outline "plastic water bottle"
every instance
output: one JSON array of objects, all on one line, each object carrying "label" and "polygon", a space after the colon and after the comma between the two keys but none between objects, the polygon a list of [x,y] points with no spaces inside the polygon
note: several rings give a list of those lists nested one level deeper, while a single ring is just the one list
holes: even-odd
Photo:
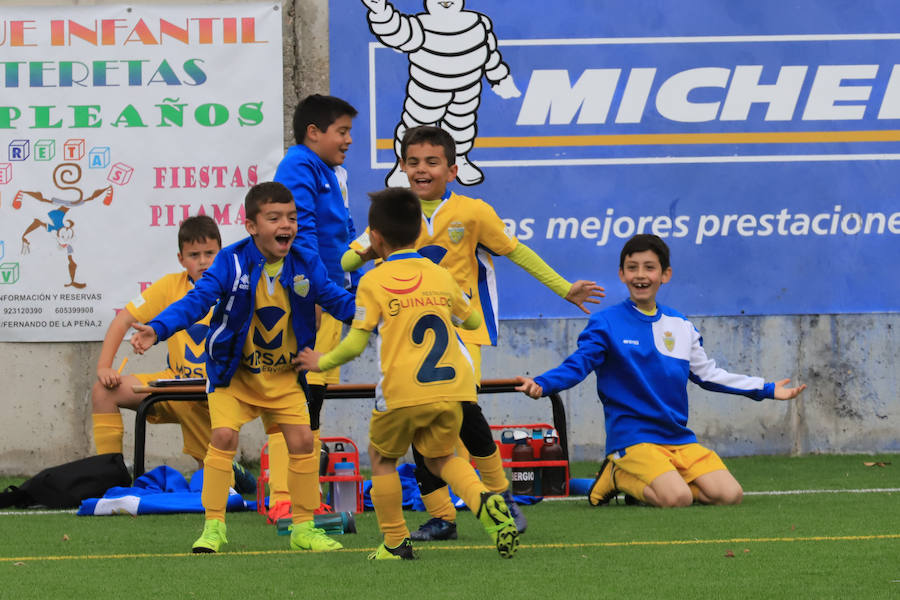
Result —
[{"label": "plastic water bottle", "polygon": [[[356,512],[357,504],[357,481],[348,480],[346,481],[336,481],[332,482],[332,501],[334,512]],[[335,476],[340,477],[353,477],[355,474],[355,463],[347,461],[334,463]]]},{"label": "plastic water bottle", "polygon": [[515,466],[515,462],[535,461],[535,457],[526,432],[518,430],[514,432],[515,443],[512,449],[511,455],[511,459],[513,463],[512,474],[512,493],[515,495],[537,495],[539,483],[537,480],[538,476],[538,470],[532,466]]},{"label": "plastic water bottle", "polygon": [[[557,496],[565,494],[565,482],[566,470],[564,466],[549,466],[547,467],[542,467],[542,487],[544,495]],[[540,460],[551,461],[565,460],[564,452],[559,442],[558,434],[555,429],[547,432],[543,440],[543,444],[540,449]]]}]

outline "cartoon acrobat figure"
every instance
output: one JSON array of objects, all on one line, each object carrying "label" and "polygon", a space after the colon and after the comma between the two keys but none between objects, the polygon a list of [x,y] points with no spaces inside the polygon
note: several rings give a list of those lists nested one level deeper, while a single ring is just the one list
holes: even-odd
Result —
[{"label": "cartoon acrobat figure", "polygon": [[46,199],[41,192],[19,190],[13,202],[13,208],[20,209],[22,197],[26,195],[36,199],[59,207],[47,213],[50,222],[44,222],[37,218],[26,228],[21,237],[22,243],[21,253],[25,255],[30,253],[30,243],[27,238],[30,233],[42,227],[50,233],[55,232],[58,245],[67,255],[70,280],[65,287],[85,288],[86,284],[75,281],[75,273],[78,266],[73,257],[74,221],[65,217],[70,209],[104,195],[103,203],[109,205],[112,199],[112,187],[108,186],[94,191],[89,197],[85,198],[81,189],[73,185],[81,180],[81,167],[75,163],[62,163],[54,169],[53,176],[54,185],[61,190],[77,190],[79,199],[67,200],[54,197]]},{"label": "cartoon acrobat figure", "polygon": [[506,63],[502,61],[490,18],[483,14],[463,9],[465,0],[424,0],[425,13],[410,15],[400,13],[386,0],[361,0],[369,10],[367,17],[370,29],[382,44],[409,54],[409,77],[402,116],[395,130],[394,148],[397,161],[385,180],[386,185],[408,187],[408,179],[399,167],[400,142],[407,128],[422,125],[435,125],[445,130],[455,139],[458,171],[457,180],[464,185],[473,185],[483,182],[483,172],[467,158],[477,134],[477,109],[480,103],[481,77],[487,78],[493,92],[505,99],[521,96]]}]

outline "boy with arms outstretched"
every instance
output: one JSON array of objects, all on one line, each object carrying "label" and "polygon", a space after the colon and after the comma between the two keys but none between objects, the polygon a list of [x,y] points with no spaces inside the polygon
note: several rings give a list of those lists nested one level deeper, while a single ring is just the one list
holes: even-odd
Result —
[{"label": "boy with arms outstretched", "polygon": [[[212,263],[221,246],[220,233],[214,220],[206,215],[189,217],[182,222],[178,231],[178,260],[185,271],[165,275],[146,289],[113,318],[104,339],[97,365],[97,380],[92,389],[92,415],[94,439],[98,454],[122,452],[124,428],[120,408],[136,410],[147,394],[138,394],[132,391],[133,386],[160,379],[205,378],[205,352],[203,345],[209,325],[209,313],[193,324],[169,338],[167,345],[167,368],[157,373],[121,374],[112,366],[116,352],[133,323],[150,321],[170,304],[182,298],[195,284]],[[159,402],[154,404],[148,417],[150,423],[180,423],[183,436],[183,452],[193,457],[202,469],[211,432],[208,406],[206,402]],[[243,470],[236,466],[237,474],[243,475]]]},{"label": "boy with arms outstretched", "polygon": [[[341,256],[356,233],[349,210],[346,171],[342,165],[352,140],[350,132],[357,110],[342,98],[313,94],[303,99],[294,110],[293,127],[296,144],[288,149],[277,169],[273,180],[283,184],[292,192],[297,209],[298,234],[295,243],[320,257],[330,279],[341,287],[352,291],[360,277],[358,273],[345,273],[341,267]],[[290,516],[290,504],[286,488],[287,450],[282,434],[269,435],[268,447],[270,470],[269,522],[275,523],[278,519]],[[324,373],[310,373],[308,379],[310,424],[314,437],[314,452],[320,452],[320,415],[327,385],[339,383],[340,371],[336,368]],[[341,322],[321,311],[315,349],[321,352],[331,351],[341,339]]]},{"label": "boy with arms outstretched", "polygon": [[421,210],[416,196],[405,188],[391,188],[370,195],[369,227],[372,246],[385,263],[361,277],[357,294],[357,308],[350,333],[333,351],[323,355],[307,348],[299,355],[299,366],[312,371],[327,369],[351,360],[363,351],[372,332],[378,328],[381,377],[376,390],[376,403],[370,423],[370,455],[373,473],[371,495],[384,542],[369,559],[415,559],[402,511],[402,489],[395,462],[413,445],[424,458],[425,466],[448,482],[478,517],[503,557],[512,557],[518,546],[518,530],[501,495],[487,491],[468,461],[452,454],[462,422],[462,405],[473,401],[476,393],[473,365],[453,325],[472,330],[482,321],[450,274],[413,250],[421,223]]},{"label": "boy with arms outstretched", "polygon": [[245,197],[246,229],[251,236],[223,249],[193,290],[146,325],[136,324],[131,343],[138,353],[189,324],[215,304],[207,340],[207,389],[213,431],[205,462],[202,501],[207,515],[203,532],[191,549],[196,553],[217,552],[226,539],[225,516],[229,467],[237,448],[240,426],[260,415],[269,434],[278,427],[284,435],[289,453],[287,484],[292,504],[293,525],[290,548],[323,551],[341,549],[341,545],[313,526],[313,511],[319,507],[318,455],[314,453],[303,377],[298,381],[291,363],[299,349],[315,342],[315,304],[346,321],[354,314],[353,296],[329,280],[318,256],[292,244],[297,233],[296,210],[290,191],[277,182],[265,182],[252,187]]},{"label": "boy with arms outstretched", "polygon": [[704,352],[701,335],[685,317],[673,309],[655,303],[659,286],[670,281],[672,275],[667,244],[656,235],[638,234],[625,243],[620,255],[619,277],[628,289],[630,298],[593,315],[578,340],[578,349],[557,367],[533,379],[519,376],[519,390],[534,398],[568,389],[583,380],[592,371],[596,373],[598,394],[604,406],[607,455],[590,490],[589,501],[592,506],[605,505],[621,491],[645,503],[661,507],[688,506],[695,500],[707,504],[739,504],[743,490],[716,453],[700,445],[687,424],[688,410],[687,380],[709,390],[742,395],[758,400],[766,398],[789,400],[800,394],[806,386],[787,388],[788,379],[768,384],[761,378],[729,373],[720,368]]},{"label": "boy with arms outstretched", "polygon": [[[481,345],[496,345],[498,324],[496,305],[497,294],[491,254],[506,256],[560,296],[587,312],[584,303],[597,303],[603,291],[592,280],[570,283],[553,271],[537,254],[506,232],[504,223],[486,202],[450,192],[446,186],[456,178],[455,143],[447,132],[437,127],[421,126],[407,130],[401,142],[401,164],[407,175],[411,189],[419,198],[423,214],[422,228],[414,246],[419,253],[448,270],[482,316],[483,323],[475,330],[458,332],[475,364],[476,385],[481,379]],[[493,492],[502,493],[515,518],[520,532],[525,530],[527,521],[509,493],[509,483],[503,471],[501,457],[488,424],[476,402],[463,404],[463,421],[460,437],[466,450],[470,453],[487,488]],[[455,510],[445,483],[430,473],[415,450],[416,476],[425,506],[432,518],[413,533],[413,540],[456,539]],[[375,258],[364,233],[344,255],[342,263],[347,270],[357,269],[364,260]]]}]

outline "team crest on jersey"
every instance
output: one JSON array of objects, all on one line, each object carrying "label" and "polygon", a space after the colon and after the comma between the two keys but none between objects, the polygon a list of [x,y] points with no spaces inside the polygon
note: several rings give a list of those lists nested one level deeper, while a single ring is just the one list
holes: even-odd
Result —
[{"label": "team crest on jersey", "polygon": [[663,341],[666,348],[669,352],[673,352],[675,345],[675,339],[671,331],[665,331],[664,334]]},{"label": "team crest on jersey", "polygon": [[308,279],[306,279],[304,275],[295,275],[293,279],[293,289],[295,293],[304,298],[308,295],[310,287],[310,283]]},{"label": "team crest on jersey", "polygon": [[454,244],[458,244],[462,239],[464,235],[465,231],[464,225],[460,222],[456,221],[457,222],[451,222],[448,228],[448,234],[450,239]]}]

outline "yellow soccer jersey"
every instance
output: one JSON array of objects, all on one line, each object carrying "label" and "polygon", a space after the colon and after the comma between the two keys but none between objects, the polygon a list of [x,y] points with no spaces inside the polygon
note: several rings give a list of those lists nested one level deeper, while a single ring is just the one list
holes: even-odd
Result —
[{"label": "yellow soccer jersey", "polygon": [[448,272],[414,251],[394,254],[379,267],[368,272],[360,279],[356,299],[357,308],[352,327],[369,331],[378,330],[379,335],[377,344],[381,374],[376,390],[376,410],[385,410],[440,401],[475,401],[475,381],[471,360],[456,332],[456,327],[471,314],[473,307]]},{"label": "yellow soccer jersey", "polygon": [[[518,240],[506,232],[505,225],[490,205],[481,200],[450,193],[437,208],[430,218],[423,216],[423,226],[416,243],[417,252],[448,270],[482,315],[483,321],[479,328],[472,330],[460,330],[459,335],[465,342],[483,345],[497,345],[498,320],[496,280],[492,254],[504,256],[513,251],[518,244]],[[368,248],[367,229],[365,234],[351,244],[354,249]]]},{"label": "yellow soccer jersey", "polygon": [[281,408],[297,402],[305,400],[297,380],[297,375],[290,362],[296,355],[297,343],[291,322],[290,306],[287,292],[278,280],[280,273],[272,277],[263,272],[260,276],[255,295],[255,307],[243,349],[241,363],[228,387],[230,393],[247,404],[272,408]]},{"label": "yellow soccer jersey", "polygon": [[[205,344],[212,310],[204,318],[185,330],[179,331],[167,340],[167,361],[169,369],[175,373],[178,378],[206,378],[205,366],[206,358]],[[193,283],[188,276],[187,271],[172,273],[164,276],[143,291],[141,295],[127,304],[125,309],[142,324],[153,319],[170,304],[179,300],[193,288]]]}]

